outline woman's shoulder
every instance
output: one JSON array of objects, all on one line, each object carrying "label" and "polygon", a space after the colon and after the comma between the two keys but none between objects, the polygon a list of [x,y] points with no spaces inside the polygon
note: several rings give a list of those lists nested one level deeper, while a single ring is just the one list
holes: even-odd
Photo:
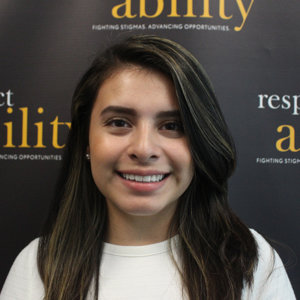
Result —
[{"label": "woman's shoulder", "polygon": [[37,238],[28,244],[19,254],[16,258],[10,270],[5,282],[0,296],[0,300],[8,300],[12,299],[16,300],[27,299],[42,299],[43,291],[43,285],[39,275],[37,264],[37,253],[38,249],[39,239]]},{"label": "woman's shoulder", "polygon": [[259,274],[266,277],[273,276],[275,272],[280,272],[286,274],[285,268],[283,263],[281,259],[276,251],[263,236],[253,229],[250,229],[251,232],[256,241],[258,252],[258,262],[256,271],[256,275]]},{"label": "woman's shoulder", "polygon": [[33,267],[37,266],[37,255],[39,240],[39,238],[37,238],[32,241],[19,253],[14,262],[11,268],[10,273],[13,272],[18,271],[18,273],[22,273],[31,271],[33,270],[32,266]]},{"label": "woman's shoulder", "polygon": [[37,238],[33,240],[28,244],[23,249],[19,254],[15,260],[16,261],[26,262],[29,263],[33,260],[36,260],[37,251],[38,251],[39,238]]},{"label": "woman's shoulder", "polygon": [[253,229],[250,230],[256,242],[258,251],[258,261],[256,269],[254,273],[253,284],[251,289],[244,290],[244,297],[241,299],[254,299],[279,300],[283,299],[290,300],[296,300],[295,296],[288,277],[283,263],[277,252],[273,248],[267,241],[263,236]]},{"label": "woman's shoulder", "polygon": [[268,260],[272,258],[273,260],[274,250],[272,247],[262,235],[255,230],[251,228],[250,227],[250,232],[251,232],[256,242],[259,256],[260,259],[266,259]]}]

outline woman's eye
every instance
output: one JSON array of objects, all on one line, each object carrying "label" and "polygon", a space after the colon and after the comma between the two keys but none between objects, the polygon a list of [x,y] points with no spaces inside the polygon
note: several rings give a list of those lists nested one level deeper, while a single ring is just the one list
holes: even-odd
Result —
[{"label": "woman's eye", "polygon": [[109,120],[111,121],[107,122],[107,125],[114,127],[121,127],[119,128],[126,127],[130,127],[130,124],[126,121],[122,119],[112,119],[114,120]]},{"label": "woman's eye", "polygon": [[182,122],[175,121],[171,121],[173,122],[168,122],[164,124],[163,123],[162,130],[176,131],[179,132],[183,132],[183,127],[181,123]]}]

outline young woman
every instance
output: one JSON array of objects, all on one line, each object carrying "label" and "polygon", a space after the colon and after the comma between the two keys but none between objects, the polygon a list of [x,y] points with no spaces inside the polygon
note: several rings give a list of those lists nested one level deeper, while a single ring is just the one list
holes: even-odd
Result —
[{"label": "young woman", "polygon": [[235,168],[235,148],[210,83],[198,61],[183,47],[169,40],[153,36],[134,36],[110,48],[100,55],[84,75],[75,90],[72,107],[72,127],[68,140],[64,164],[57,195],[42,235],[23,250],[14,263],[2,292],[1,300],[15,299],[74,300],[92,299],[125,300],[143,299],[197,300],[278,299],[291,300],[295,297],[280,258],[259,234],[247,228],[229,208],[227,200],[227,181]]}]

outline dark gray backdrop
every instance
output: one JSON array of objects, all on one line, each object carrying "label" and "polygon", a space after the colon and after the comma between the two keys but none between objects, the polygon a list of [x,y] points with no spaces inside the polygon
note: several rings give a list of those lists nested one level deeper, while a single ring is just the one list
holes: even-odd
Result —
[{"label": "dark gray backdrop", "polygon": [[[299,87],[300,53],[299,20],[300,4],[297,0],[279,0],[271,2],[266,0],[224,0],[224,10],[220,10],[219,1],[209,0],[210,7],[204,7],[204,0],[194,1],[193,9],[187,10],[187,1],[178,1],[177,13],[169,0],[145,1],[127,0],[126,4],[131,4],[131,11],[123,5],[117,12],[121,18],[112,15],[112,8],[123,4],[124,0],[104,1],[96,0],[30,1],[0,0],[0,179],[1,185],[0,218],[1,241],[0,254],[0,288],[17,253],[30,241],[38,235],[52,197],[56,179],[61,163],[62,147],[69,128],[64,123],[69,121],[69,108],[73,90],[80,76],[99,50],[130,34],[130,27],[136,33],[158,34],[175,40],[187,47],[200,60],[210,76],[229,125],[236,141],[239,157],[237,170],[230,183],[230,202],[235,212],[251,227],[282,244],[275,245],[286,264],[296,295],[300,296],[300,273],[295,261],[300,252],[299,227],[300,198],[299,194],[300,138],[299,118],[300,94]],[[146,2],[145,12],[148,16],[141,17],[141,3]],[[157,4],[164,5],[160,13]],[[281,133],[276,130],[283,125]],[[284,141],[275,142],[286,137]]]}]

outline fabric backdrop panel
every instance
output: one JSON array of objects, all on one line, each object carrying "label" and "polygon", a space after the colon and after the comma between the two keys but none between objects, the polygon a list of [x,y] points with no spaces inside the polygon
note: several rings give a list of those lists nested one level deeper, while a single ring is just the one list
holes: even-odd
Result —
[{"label": "fabric backdrop panel", "polygon": [[73,91],[80,77],[97,53],[113,43],[134,33],[158,35],[173,39],[188,48],[201,62],[212,80],[219,101],[236,142],[238,154],[237,171],[230,181],[230,202],[234,211],[250,226],[278,243],[273,244],[286,264],[288,272],[297,296],[300,296],[300,270],[295,261],[300,252],[299,229],[300,199],[299,195],[300,137],[299,119],[300,107],[299,72],[300,68],[299,1],[233,0],[216,1],[210,0],[179,1],[163,0],[152,1],[148,0],[74,0],[30,1],[2,0],[0,6],[0,179],[1,185],[0,218],[1,243],[0,252],[0,288],[16,255],[29,241],[38,236],[54,194],[56,179],[60,170],[65,141],[70,125],[69,110]]}]

